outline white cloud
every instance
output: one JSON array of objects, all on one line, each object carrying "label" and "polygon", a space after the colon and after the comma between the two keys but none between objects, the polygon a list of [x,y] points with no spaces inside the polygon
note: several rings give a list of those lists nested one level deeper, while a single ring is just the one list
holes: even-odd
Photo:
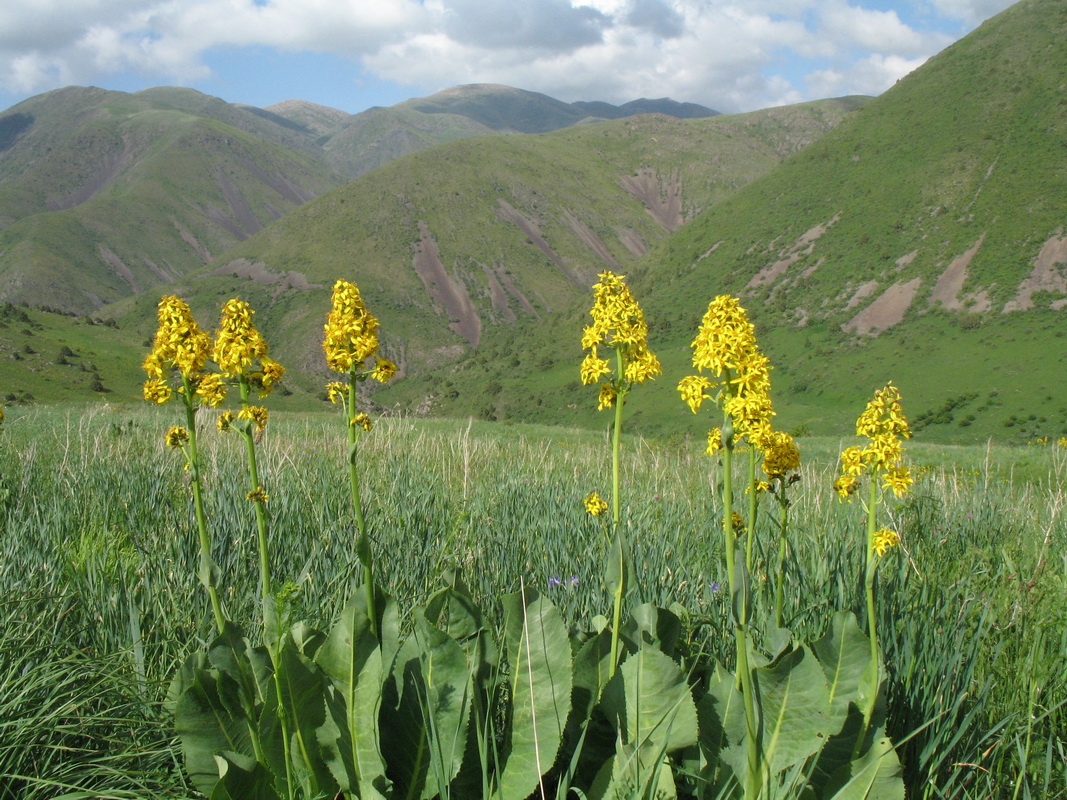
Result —
[{"label": "white cloud", "polygon": [[[90,83],[124,72],[158,76],[160,82],[195,82],[209,75],[203,59],[206,51],[251,46],[335,54],[352,59],[377,76],[426,92],[468,82],[502,83],[544,92],[565,100],[598,99],[622,102],[642,96],[668,96],[733,111],[842,93],[833,87],[874,94],[950,42],[946,36],[909,27],[897,12],[865,8],[865,0],[258,0],[36,0],[0,5],[0,87],[19,92],[40,91],[69,83]],[[908,3],[973,21],[1006,6],[1009,0],[897,0],[901,9]],[[789,66],[802,58],[804,67]]]}]

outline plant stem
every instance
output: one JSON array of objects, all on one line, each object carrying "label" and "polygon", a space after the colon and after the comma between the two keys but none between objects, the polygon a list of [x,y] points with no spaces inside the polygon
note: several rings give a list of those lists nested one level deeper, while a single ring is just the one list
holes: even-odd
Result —
[{"label": "plant stem", "polygon": [[195,412],[192,402],[192,386],[187,376],[182,373],[183,394],[189,438],[188,457],[191,473],[195,515],[198,528],[201,566],[201,580],[205,585],[218,631],[223,633],[225,620],[215,583],[214,564],[211,555],[211,538],[208,530],[203,500],[201,469],[198,446]]},{"label": "plant stem", "polygon": [[753,565],[753,553],[758,505],[758,499],[755,487],[756,463],[756,448],[750,439],[748,445],[747,480],[748,485],[747,496],[748,503],[747,526],[745,545],[745,552],[746,570],[751,576]]},{"label": "plant stem", "polygon": [[877,618],[874,597],[874,585],[879,559],[874,548],[877,505],[880,499],[877,471],[870,479],[870,493],[867,506],[867,522],[865,588],[868,633],[870,644],[870,657],[868,673],[871,677],[871,683],[868,688],[868,696],[863,709],[863,721],[853,754],[854,759],[861,753],[875,706],[880,685],[879,674],[880,659],[877,632]]},{"label": "plant stem", "polygon": [[733,527],[732,478],[732,463],[733,445],[732,422],[724,412],[723,437],[723,525],[731,602],[737,611],[735,622],[735,637],[737,672],[744,704],[746,727],[745,749],[747,765],[745,787],[745,800],[755,800],[760,796],[762,788],[762,775],[760,746],[756,721],[754,689],[748,655],[747,616],[747,587],[738,585],[736,563],[737,553]]},{"label": "plant stem", "polygon": [[788,502],[785,496],[785,484],[784,480],[779,483],[779,502],[781,513],[779,532],[779,547],[777,571],[775,590],[775,621],[776,627],[781,628],[783,624],[784,570],[787,547],[788,515]]},{"label": "plant stem", "polygon": [[[613,548],[618,550],[611,557],[618,556],[618,579],[614,588],[610,663],[609,678],[614,675],[618,665],[620,648],[619,641],[623,595],[625,590],[626,576],[625,566],[626,558],[624,543],[621,537],[620,523],[621,515],[620,490],[620,452],[623,409],[627,391],[624,385],[619,391],[615,401],[615,416],[612,439],[612,523],[614,535]],[[621,385],[624,375],[624,362],[621,347],[616,346],[617,374]]]},{"label": "plant stem", "polygon": [[363,567],[363,585],[372,635],[377,637],[379,632],[375,600],[375,587],[372,556],[359,489],[356,459],[358,436],[355,420],[356,398],[356,389],[355,368],[349,375],[348,390],[348,399],[346,408],[349,450],[348,455],[350,493],[359,537],[356,545],[357,555]]}]

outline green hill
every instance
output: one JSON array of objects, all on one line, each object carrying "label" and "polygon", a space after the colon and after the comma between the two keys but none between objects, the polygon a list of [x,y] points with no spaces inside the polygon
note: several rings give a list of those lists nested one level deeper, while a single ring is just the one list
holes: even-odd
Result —
[{"label": "green hill", "polygon": [[40,95],[0,114],[0,299],[88,314],[108,302],[175,280],[204,265],[216,253],[253,234],[285,212],[337,184],[341,180],[312,152],[304,137],[271,120],[189,90],[156,89],[134,94],[75,88]]},{"label": "green hill", "polygon": [[[460,140],[397,159],[296,210],[216,260],[208,272],[217,278],[236,275],[265,284],[302,286],[312,306],[321,307],[333,281],[340,277],[356,281],[382,323],[388,347],[408,374],[458,358],[496,327],[508,331],[520,320],[541,318],[583,297],[600,269],[626,269],[658,241],[831,128],[862,100],[856,98],[820,102],[741,115],[685,120],[653,115],[569,128],[546,135],[487,136]],[[320,312],[307,321],[298,318],[305,303],[293,301],[285,346],[297,364],[319,363]],[[190,281],[186,290],[196,296],[199,287]]]},{"label": "green hill", "polygon": [[[921,436],[953,440],[1024,439],[1067,434],[1067,349],[1063,315],[1067,306],[1067,181],[1067,93],[1067,5],[1055,0],[1021,0],[844,120],[841,125],[764,176],[695,218],[630,269],[653,329],[653,343],[668,373],[635,404],[636,423],[649,430],[698,429],[708,424],[683,410],[672,387],[688,368],[689,345],[704,308],[714,295],[728,292],[742,295],[774,364],[775,397],[782,427],[844,433],[873,389],[891,379],[899,385]],[[525,332],[521,352],[504,338],[487,342],[483,352],[449,374],[439,373],[405,389],[414,398],[432,396],[434,407],[445,413],[474,409],[523,419],[595,420],[593,397],[577,383],[579,310],[552,322],[553,333]],[[526,353],[537,363],[562,362],[549,370],[505,370],[498,366]],[[491,397],[473,389],[491,380],[502,387]]]}]

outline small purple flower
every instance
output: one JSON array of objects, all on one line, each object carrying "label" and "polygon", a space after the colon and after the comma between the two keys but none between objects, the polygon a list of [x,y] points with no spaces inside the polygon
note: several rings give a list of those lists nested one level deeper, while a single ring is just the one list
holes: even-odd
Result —
[{"label": "small purple flower", "polygon": [[560,586],[562,582],[559,576],[553,576],[548,579],[548,585],[550,588]]},{"label": "small purple flower", "polygon": [[571,585],[573,586],[578,584],[580,579],[576,576],[571,576],[570,581]]},{"label": "small purple flower", "polygon": [[720,585],[716,582],[712,582],[710,586],[711,591],[715,592],[720,590]]}]

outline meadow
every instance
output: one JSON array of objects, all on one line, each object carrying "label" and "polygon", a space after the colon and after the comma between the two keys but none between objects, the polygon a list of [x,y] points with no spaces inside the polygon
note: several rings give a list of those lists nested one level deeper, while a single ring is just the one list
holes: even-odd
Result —
[{"label": "meadow", "polygon": [[[165,697],[175,672],[216,634],[197,574],[199,551],[187,470],[161,434],[176,421],[174,409],[97,405],[12,408],[0,430],[0,798],[194,797]],[[1064,520],[1067,449],[1052,443],[1027,447],[954,447],[910,441],[905,447],[916,481],[908,497],[887,505],[902,545],[890,550],[879,570],[877,615],[886,675],[886,730],[896,747],[909,797],[1067,798],[1067,525]],[[581,500],[590,492],[611,490],[610,440],[604,433],[520,425],[384,417],[360,443],[358,469],[379,586],[397,599],[402,628],[413,628],[412,613],[446,583],[462,580],[494,628],[503,624],[498,597],[532,586],[557,607],[567,625],[589,630],[594,617],[611,613],[604,566],[611,539],[607,519],[587,514]],[[634,572],[624,602],[629,610],[644,602],[671,609],[681,622],[682,661],[734,662],[721,527],[721,468],[700,442],[622,437],[620,497]],[[287,615],[326,630],[358,589],[361,573],[347,488],[348,447],[336,414],[276,412],[259,446],[261,475],[269,493],[272,568]],[[793,488],[783,618],[797,640],[812,641],[826,633],[835,610],[864,614],[864,515],[857,503],[839,503],[832,488],[842,447],[854,443],[852,419],[841,420],[841,438],[800,438],[800,482]],[[255,524],[243,492],[234,488],[244,454],[238,439],[215,434],[213,409],[198,413],[202,477],[214,538],[219,593],[228,617],[252,630],[258,615]],[[774,510],[766,510],[754,538],[752,619],[773,620]],[[752,625],[755,647],[769,646],[770,626]]]}]

